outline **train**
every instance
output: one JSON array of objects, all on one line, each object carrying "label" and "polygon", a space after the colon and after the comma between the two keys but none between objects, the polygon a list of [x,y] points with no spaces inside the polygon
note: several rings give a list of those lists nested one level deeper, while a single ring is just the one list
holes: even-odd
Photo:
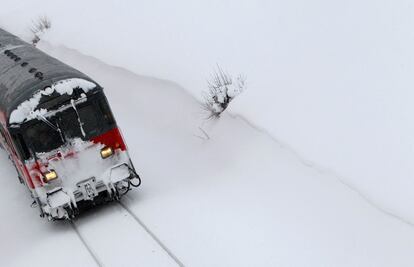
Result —
[{"label": "train", "polygon": [[0,29],[0,145],[7,153],[17,172],[17,180],[27,187],[33,200],[32,206],[38,207],[41,216],[51,220],[71,220],[82,212],[100,204],[118,200],[133,188],[141,185],[141,178],[136,172],[120,129],[117,124],[103,89],[98,83],[83,73],[51,56],[3,29]]}]

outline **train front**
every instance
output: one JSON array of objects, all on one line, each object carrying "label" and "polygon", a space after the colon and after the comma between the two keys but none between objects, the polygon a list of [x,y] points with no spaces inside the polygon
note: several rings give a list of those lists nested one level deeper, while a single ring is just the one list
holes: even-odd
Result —
[{"label": "train front", "polygon": [[140,180],[131,161],[124,141],[113,116],[106,98],[101,88],[92,82],[82,79],[72,78],[57,82],[40,90],[30,99],[19,105],[10,115],[10,123],[13,137],[22,160],[22,166],[27,186],[32,190],[32,195],[38,204],[42,215],[52,219],[67,219],[76,215],[82,209],[104,202],[119,198],[130,190],[131,186],[139,186]]}]

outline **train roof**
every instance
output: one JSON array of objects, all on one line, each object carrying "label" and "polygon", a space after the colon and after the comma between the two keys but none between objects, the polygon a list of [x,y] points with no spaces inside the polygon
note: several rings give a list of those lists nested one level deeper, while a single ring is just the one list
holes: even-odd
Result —
[{"label": "train roof", "polygon": [[37,92],[58,82],[67,79],[76,78],[88,81],[94,83],[98,88],[102,88],[98,84],[86,75],[79,71],[48,55],[32,45],[25,42],[19,38],[0,28],[0,110],[5,114],[7,121],[13,111],[22,103],[32,98]]}]

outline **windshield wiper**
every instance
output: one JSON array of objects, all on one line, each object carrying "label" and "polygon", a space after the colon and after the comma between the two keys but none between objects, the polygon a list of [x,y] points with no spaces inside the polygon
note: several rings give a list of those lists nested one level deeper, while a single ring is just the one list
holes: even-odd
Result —
[{"label": "windshield wiper", "polygon": [[71,104],[73,108],[74,109],[77,116],[77,118],[80,128],[81,132],[84,138],[86,136],[83,126],[83,124],[80,118],[78,111],[76,107],[75,102],[72,98],[71,100]]},{"label": "windshield wiper", "polygon": [[41,114],[37,114],[37,118],[39,119],[48,125],[49,127],[58,132],[61,130],[55,125],[51,122],[45,117]]},{"label": "windshield wiper", "polygon": [[65,143],[65,138],[64,138],[61,130],[58,124],[56,125],[51,122],[45,117],[41,114],[37,114],[37,118],[44,122],[47,125],[55,131],[58,132],[63,143],[64,141]]}]

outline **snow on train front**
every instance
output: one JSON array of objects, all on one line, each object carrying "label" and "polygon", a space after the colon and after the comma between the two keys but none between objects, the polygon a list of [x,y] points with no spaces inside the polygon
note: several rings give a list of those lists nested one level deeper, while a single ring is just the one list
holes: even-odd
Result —
[{"label": "snow on train front", "polygon": [[41,210],[41,215],[45,216],[51,220],[71,218],[84,208],[102,202],[118,199],[129,191],[132,186],[139,186],[141,182],[130,159],[125,143],[111,111],[102,89],[93,82],[78,78],[70,78],[55,82],[49,86],[39,90],[29,99],[20,104],[11,114],[9,119],[11,133],[21,155],[20,166],[24,177],[24,181],[31,191],[34,198]]}]

